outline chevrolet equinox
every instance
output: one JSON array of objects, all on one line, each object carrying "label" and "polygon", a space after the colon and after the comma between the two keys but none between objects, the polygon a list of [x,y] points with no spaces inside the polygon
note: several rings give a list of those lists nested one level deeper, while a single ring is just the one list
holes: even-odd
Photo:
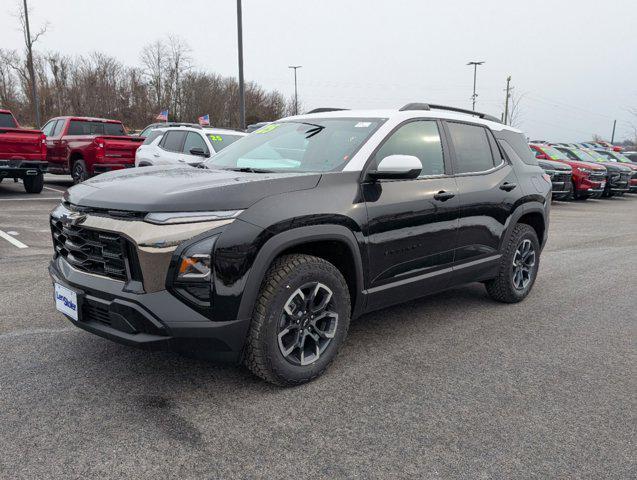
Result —
[{"label": "chevrolet equinox", "polygon": [[54,252],[50,267],[57,309],[83,330],[128,345],[185,352],[221,361],[242,362],[259,377],[279,385],[297,385],[323,374],[345,340],[350,320],[366,313],[469,282],[483,282],[491,299],[507,303],[523,301],[534,285],[548,228],[552,181],[541,170],[522,133],[487,115],[445,106],[417,103],[396,110],[360,111],[325,109],[269,123],[206,160],[200,168],[178,165],[121,170],[106,173],[72,187],[50,217]]}]

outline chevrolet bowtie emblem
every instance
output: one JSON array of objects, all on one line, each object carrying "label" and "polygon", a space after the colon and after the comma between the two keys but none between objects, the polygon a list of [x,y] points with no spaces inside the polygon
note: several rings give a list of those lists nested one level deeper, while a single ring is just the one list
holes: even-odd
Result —
[{"label": "chevrolet bowtie emblem", "polygon": [[64,224],[71,225],[77,225],[85,221],[87,216],[83,214],[78,212],[70,212],[69,214],[63,215],[61,219]]}]

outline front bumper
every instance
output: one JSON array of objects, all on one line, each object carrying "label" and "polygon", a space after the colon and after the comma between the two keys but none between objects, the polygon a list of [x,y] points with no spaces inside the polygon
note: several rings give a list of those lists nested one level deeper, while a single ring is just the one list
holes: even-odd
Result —
[{"label": "front bumper", "polygon": [[246,319],[216,322],[190,308],[166,290],[149,293],[132,293],[124,290],[124,282],[76,270],[63,258],[59,256],[50,261],[49,270],[52,280],[76,292],[78,299],[78,321],[68,318],[75,326],[118,343],[150,350],[171,350],[221,362],[237,363],[240,359],[250,321]]}]

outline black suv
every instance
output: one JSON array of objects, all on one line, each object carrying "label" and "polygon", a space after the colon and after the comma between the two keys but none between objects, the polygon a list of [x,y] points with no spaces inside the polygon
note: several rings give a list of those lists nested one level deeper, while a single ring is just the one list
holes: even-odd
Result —
[{"label": "black suv", "polygon": [[121,343],[155,349],[172,349],[226,361],[243,362],[257,375],[278,385],[295,385],[314,379],[327,368],[345,339],[351,317],[469,282],[483,282],[492,299],[509,303],[524,300],[534,284],[548,229],[552,181],[540,168],[522,133],[484,114],[428,104],[410,104],[397,111],[329,111],[292,117],[266,125],[205,161],[205,168],[176,166],[123,170],[104,174],[71,188],[50,218],[55,253],[49,268],[54,283],[56,306],[79,328]]}]

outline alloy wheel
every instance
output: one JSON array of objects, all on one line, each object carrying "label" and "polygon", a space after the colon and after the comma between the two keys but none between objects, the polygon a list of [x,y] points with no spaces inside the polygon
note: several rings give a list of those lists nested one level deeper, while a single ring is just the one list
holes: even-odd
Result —
[{"label": "alloy wheel", "polygon": [[281,353],[286,360],[295,365],[305,366],[315,363],[330,344],[336,333],[338,322],[338,315],[334,310],[334,301],[332,289],[319,282],[310,282],[295,290],[285,303],[279,323],[278,334],[278,345]]},{"label": "alloy wheel", "polygon": [[532,279],[533,272],[536,261],[536,254],[532,242],[528,239],[524,239],[519,245],[513,257],[513,275],[512,279],[514,287],[518,290],[523,290],[528,286]]}]

